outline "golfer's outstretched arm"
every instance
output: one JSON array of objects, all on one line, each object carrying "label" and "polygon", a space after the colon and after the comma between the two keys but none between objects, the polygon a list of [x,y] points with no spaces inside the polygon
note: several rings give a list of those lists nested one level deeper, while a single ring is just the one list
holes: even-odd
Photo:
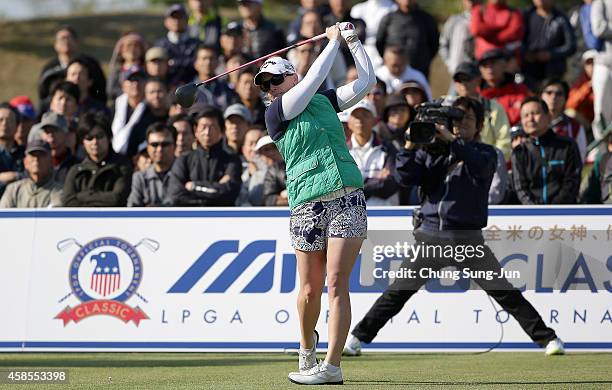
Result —
[{"label": "golfer's outstretched arm", "polygon": [[333,64],[339,48],[341,38],[338,33],[338,37],[334,39],[330,39],[325,48],[311,66],[307,73],[301,81],[282,96],[282,111],[285,120],[290,120],[302,113],[327,76]]},{"label": "golfer's outstretched arm", "polygon": [[339,108],[344,111],[354,105],[366,96],[376,83],[376,78],[374,69],[370,59],[359,40],[355,40],[347,44],[353,57],[358,75],[358,78],[350,83],[340,87],[336,91]]}]

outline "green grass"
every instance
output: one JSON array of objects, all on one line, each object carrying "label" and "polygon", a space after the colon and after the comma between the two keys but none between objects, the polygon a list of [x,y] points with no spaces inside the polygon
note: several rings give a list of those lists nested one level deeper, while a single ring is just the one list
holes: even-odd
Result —
[{"label": "green grass", "polygon": [[[355,358],[347,358],[342,362],[346,389],[391,389],[410,388],[414,389],[469,388],[536,389],[599,389],[612,387],[612,354],[574,353],[558,357],[546,357],[541,353],[528,353],[495,352],[486,354],[393,354],[371,353]],[[61,388],[87,389],[100,388],[127,389],[253,389],[273,389],[296,388],[286,380],[287,373],[297,367],[296,357],[283,354],[200,353],[17,353],[0,354],[0,370],[8,368],[38,368],[69,369],[70,385]],[[57,385],[36,385],[35,389],[58,388]]]}]

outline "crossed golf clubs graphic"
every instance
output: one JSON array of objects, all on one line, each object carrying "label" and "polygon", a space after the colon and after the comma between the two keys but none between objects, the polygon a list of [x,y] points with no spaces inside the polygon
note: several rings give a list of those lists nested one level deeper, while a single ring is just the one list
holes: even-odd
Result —
[{"label": "crossed golf clubs graphic", "polygon": [[[57,242],[56,249],[61,253],[65,251],[72,246],[77,246],[80,250],[84,246],[74,238],[68,238]],[[156,252],[160,246],[159,242],[149,238],[144,238],[132,247],[136,248],[141,245],[148,249],[152,252]],[[62,303],[64,301],[74,293],[72,291],[66,295],[59,300],[58,303]],[[147,299],[137,292],[134,294],[145,303],[149,303]]]}]

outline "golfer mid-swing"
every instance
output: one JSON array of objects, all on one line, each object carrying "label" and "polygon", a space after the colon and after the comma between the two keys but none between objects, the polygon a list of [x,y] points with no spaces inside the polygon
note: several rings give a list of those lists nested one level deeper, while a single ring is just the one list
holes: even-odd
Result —
[{"label": "golfer mid-swing", "polygon": [[[343,378],[340,363],[341,355],[351,322],[351,313],[349,293],[349,276],[367,231],[366,203],[363,191],[363,177],[348,150],[342,125],[336,113],[346,110],[365,97],[376,81],[373,67],[350,22],[326,28],[328,43],[299,84],[295,69],[290,62],[279,57],[273,57],[265,61],[255,79],[255,84],[268,94],[272,102],[265,112],[266,128],[286,162],[288,200],[291,211],[290,230],[292,245],[296,253],[300,284],[297,306],[299,314],[301,335],[299,355],[299,372],[290,373],[289,378],[293,383],[308,384],[343,383]],[[337,89],[316,93],[327,76],[337,54],[342,36],[347,42],[358,70],[358,79]],[[329,301],[328,350],[324,361],[318,364],[316,357],[317,334],[315,328],[320,313],[321,297],[326,275]]]}]

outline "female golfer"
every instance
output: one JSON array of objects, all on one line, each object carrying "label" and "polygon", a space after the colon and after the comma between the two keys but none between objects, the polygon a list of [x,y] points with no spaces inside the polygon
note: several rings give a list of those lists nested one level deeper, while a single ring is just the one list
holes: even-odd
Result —
[{"label": "female golfer", "polygon": [[[350,22],[325,29],[329,42],[299,84],[295,68],[289,61],[279,57],[273,57],[264,62],[254,81],[273,100],[265,114],[267,130],[286,162],[288,201],[291,210],[290,225],[291,241],[296,253],[300,284],[297,306],[299,311],[301,336],[299,355],[299,371],[288,374],[291,382],[302,384],[344,383],[340,365],[341,355],[351,322],[351,311],[349,293],[349,276],[367,231],[366,203],[363,191],[363,178],[347,147],[342,124],[336,114],[347,109],[365,97],[376,81],[373,67]],[[358,79],[337,89],[316,93],[333,65],[342,37],[347,41],[358,70]],[[318,365],[316,357],[317,334],[315,328],[320,313],[321,297],[326,275],[327,279],[330,315],[328,323],[328,350],[325,360]]]}]

